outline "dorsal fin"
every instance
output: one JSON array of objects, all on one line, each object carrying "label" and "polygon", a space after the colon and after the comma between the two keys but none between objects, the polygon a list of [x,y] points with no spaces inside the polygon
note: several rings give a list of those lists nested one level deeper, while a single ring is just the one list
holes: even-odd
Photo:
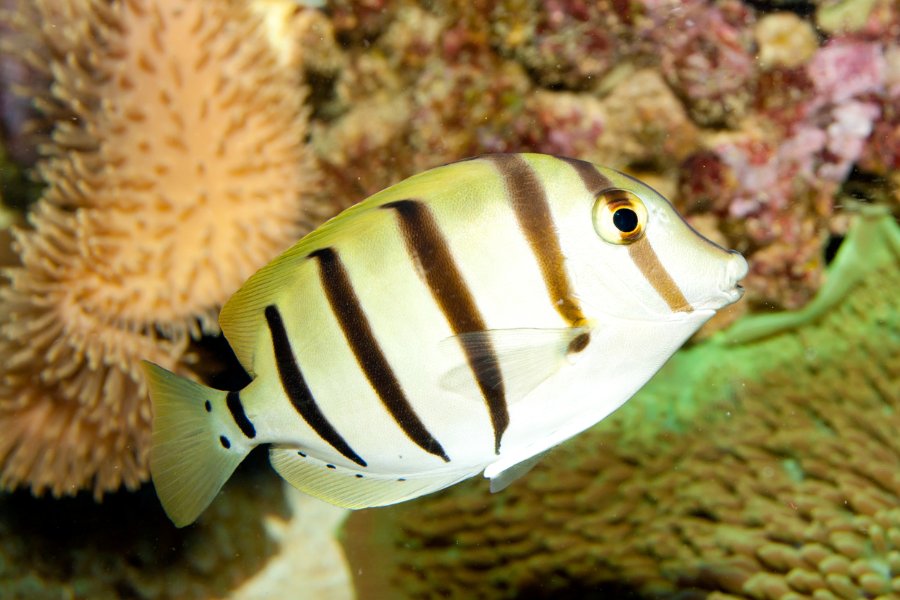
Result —
[{"label": "dorsal fin", "polygon": [[365,230],[378,221],[370,217],[372,205],[361,203],[344,211],[307,235],[278,257],[255,273],[229,299],[220,312],[219,323],[224,334],[244,369],[252,374],[252,368],[258,333],[265,325],[264,312],[265,307],[276,303],[286,289],[298,277],[298,271],[305,263],[309,255],[316,250],[336,244],[342,236],[365,235]]},{"label": "dorsal fin", "polygon": [[253,374],[254,353],[259,332],[266,325],[263,313],[265,307],[276,302],[295,277],[311,252],[323,248],[339,244],[340,240],[367,234],[367,230],[382,223],[394,223],[384,211],[372,212],[382,204],[406,198],[417,198],[427,201],[450,193],[489,167],[477,162],[462,162],[444,166],[421,173],[392,186],[345,210],[303,238],[277,258],[252,275],[226,303],[219,316],[219,322],[224,334],[244,369]]}]

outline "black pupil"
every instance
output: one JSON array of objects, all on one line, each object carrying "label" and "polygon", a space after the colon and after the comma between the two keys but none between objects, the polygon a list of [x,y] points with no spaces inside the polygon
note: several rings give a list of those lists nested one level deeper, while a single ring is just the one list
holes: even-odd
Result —
[{"label": "black pupil", "polygon": [[622,208],[614,212],[613,217],[613,223],[617,229],[624,233],[632,233],[638,226],[638,217],[634,210],[626,208]]}]

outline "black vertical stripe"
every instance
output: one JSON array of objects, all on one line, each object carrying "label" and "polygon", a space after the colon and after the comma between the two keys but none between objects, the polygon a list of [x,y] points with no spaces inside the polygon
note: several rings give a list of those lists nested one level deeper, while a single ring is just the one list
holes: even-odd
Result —
[{"label": "black vertical stripe", "polygon": [[298,366],[279,311],[275,305],[268,305],[264,312],[271,335],[277,367],[283,387],[294,407],[301,416],[320,437],[344,456],[363,467],[368,465],[355,452],[335,429],[320,410]]},{"label": "black vertical stripe", "polygon": [[522,156],[515,154],[494,154],[485,157],[495,164],[502,175],[509,200],[522,230],[536,258],[553,305],[563,318],[572,326],[579,326],[586,320],[576,298],[565,268],[565,260],[559,243],[558,234],[544,188],[538,176]]},{"label": "black vertical stripe", "polygon": [[326,296],[348,343],[361,369],[386,408],[408,437],[427,452],[440,457],[446,462],[450,460],[440,443],[428,431],[408,401],[394,373],[375,338],[368,320],[362,309],[345,268],[336,252],[331,247],[313,251],[308,257],[318,260],[320,277]]},{"label": "black vertical stripe", "polygon": [[[448,321],[455,334],[470,332],[486,331],[487,327],[471,293],[429,208],[421,202],[413,200],[402,200],[384,204],[383,208],[396,210],[399,217],[400,228],[408,249],[435,300]],[[509,423],[509,416],[502,376],[497,358],[489,338],[485,337],[477,353],[471,342],[463,339],[462,348],[488,407],[495,438],[495,452],[499,453],[501,438]]]},{"label": "black vertical stripe", "polygon": [[230,391],[226,396],[226,404],[235,422],[245,436],[252,439],[256,436],[256,431],[254,426],[247,416],[240,398],[239,392],[235,391]]},{"label": "black vertical stripe", "polygon": [[594,165],[589,162],[567,157],[556,157],[572,166],[582,180],[589,193],[595,196],[604,190],[613,187],[612,182],[606,177],[600,173]]},{"label": "black vertical stripe", "polygon": [[[643,239],[629,246],[629,253],[641,272],[674,312],[691,312],[693,309],[678,286],[661,263],[647,240]],[[588,192],[595,196],[614,187],[611,181],[599,172],[595,166],[588,162],[565,157],[556,157],[572,166],[581,178]],[[641,185],[647,185],[634,178],[626,175],[630,179]]]}]

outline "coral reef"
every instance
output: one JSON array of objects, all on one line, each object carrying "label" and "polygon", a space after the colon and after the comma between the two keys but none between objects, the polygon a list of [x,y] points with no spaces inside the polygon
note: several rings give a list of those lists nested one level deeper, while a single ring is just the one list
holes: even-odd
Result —
[{"label": "coral reef", "polygon": [[112,600],[127,598],[147,600],[224,598],[251,580],[277,552],[280,544],[268,531],[267,521],[289,517],[279,477],[257,465],[256,469],[241,469],[209,512],[192,528],[176,531],[162,511],[150,487],[136,494],[112,494],[99,506],[89,497],[37,500],[20,491],[0,498],[0,587],[4,600],[60,600],[69,599]]},{"label": "coral reef", "polygon": [[321,42],[310,37],[311,53],[327,56],[327,67],[306,67],[320,74],[312,96],[316,118],[311,139],[327,173],[320,197],[352,201],[422,169],[481,152],[527,150],[573,154],[659,180],[661,186],[677,192],[677,204],[747,254],[754,269],[746,285],[753,308],[798,308],[808,301],[822,282],[824,248],[830,235],[842,235],[846,220],[834,213],[834,197],[856,169],[886,178],[895,204],[900,196],[895,164],[900,154],[897,121],[900,63],[900,8],[884,0],[838,0],[815,3],[748,3],[735,0],[657,0],[584,2],[577,0],[507,0],[497,3],[456,1],[387,3],[374,1],[359,3],[337,2],[326,7],[330,28],[321,25]]},{"label": "coral reef", "polygon": [[687,212],[711,210],[720,216],[722,229],[751,257],[751,274],[747,281],[750,302],[796,308],[808,301],[821,283],[825,240],[830,233],[841,233],[840,222],[834,218],[834,198],[855,164],[884,173],[894,157],[893,106],[898,91],[889,79],[888,56],[880,43],[839,37],[826,43],[801,67],[772,67],[760,81],[764,111],[755,116],[750,126],[705,137],[703,149],[683,163],[681,187],[683,201],[693,198],[695,206],[685,205]]},{"label": "coral reef", "polygon": [[295,240],[300,231],[302,192],[314,183],[309,151],[303,144],[306,120],[300,74],[284,65],[291,57],[270,42],[260,18],[226,0],[207,0],[186,6],[169,0],[73,1],[21,3],[11,22],[31,42],[28,63],[51,79],[52,84],[30,90],[52,127],[36,171],[48,187],[28,215],[29,227],[15,232],[15,246],[22,265],[7,272],[9,284],[0,288],[0,428],[0,483],[7,488],[27,485],[36,493],[70,494],[86,487],[99,496],[122,485],[133,488],[146,479],[151,414],[138,364],[143,358],[177,369],[190,335],[216,333],[215,311],[249,274]]},{"label": "coral reef", "polygon": [[660,68],[669,83],[685,100],[693,118],[700,124],[713,126],[725,124],[736,125],[747,111],[754,94],[756,72],[752,47],[753,13],[738,0],[724,0],[714,5],[701,2],[686,2],[683,10],[659,11],[653,16],[664,15],[664,19],[652,29],[657,34],[661,58]]},{"label": "coral reef", "polygon": [[[900,6],[893,0],[597,0],[393,0],[302,2],[294,0],[0,0],[0,195],[0,264],[12,267],[0,282],[0,477],[0,485],[56,494],[134,487],[146,479],[149,409],[135,364],[144,357],[209,380],[217,376],[224,353],[211,345],[217,308],[254,268],[339,209],[425,168],[483,152],[529,150],[578,156],[641,176],[674,200],[694,228],[749,257],[746,303],[711,324],[718,329],[744,311],[790,308],[809,322],[756,321],[748,337],[770,328],[773,338],[724,350],[702,345],[673,362],[670,378],[706,382],[673,398],[659,383],[595,433],[557,451],[532,476],[496,497],[482,497],[476,482],[427,503],[355,516],[352,524],[390,541],[390,519],[408,533],[404,545],[387,574],[406,578],[410,595],[466,592],[479,583],[488,593],[545,595],[587,584],[621,595],[678,592],[760,598],[812,593],[876,596],[899,571],[895,476],[858,464],[864,455],[888,465],[894,446],[873,406],[896,395],[896,365],[883,353],[896,348],[896,324],[869,273],[838,308],[822,299],[838,293],[826,274],[826,248],[848,232],[847,197],[862,198],[900,212]],[[27,552],[9,550],[36,568],[65,597],[136,589],[136,597],[163,597],[150,580],[112,577],[131,568],[95,548],[85,553],[113,563],[92,589],[76,568],[71,581]],[[206,588],[178,578],[188,595],[224,595],[230,584]],[[758,367],[755,356],[804,367],[793,381],[786,366]],[[869,353],[871,365],[844,365],[839,353]],[[878,320],[881,343],[869,347],[860,337]],[[33,597],[33,579],[5,586]],[[897,287],[895,270],[884,273],[881,288]],[[510,564],[493,564],[501,545]],[[736,358],[713,368],[722,354]]]},{"label": "coral reef", "polygon": [[495,4],[490,15],[493,40],[504,54],[516,60],[533,73],[542,86],[562,85],[570,89],[585,89],[601,79],[630,52],[632,34],[628,25],[631,15],[628,3],[609,0],[586,2],[579,0],[506,0]]},{"label": "coral reef", "polygon": [[758,48],[758,59],[760,67],[765,70],[775,67],[790,68],[801,66],[809,60],[818,48],[818,41],[812,24],[793,13],[780,12],[763,16],[756,24],[754,28],[754,35]]},{"label": "coral reef", "polygon": [[349,570],[336,534],[348,511],[321,501],[302,493],[283,481],[285,499],[290,511],[290,516],[275,515],[267,519],[266,528],[270,536],[279,546],[277,553],[271,556],[264,568],[229,594],[229,600],[266,600],[285,597],[287,590],[295,591],[302,590],[302,600],[352,600],[354,596]]},{"label": "coral reef", "polygon": [[820,306],[773,321],[769,316],[750,317],[711,341],[678,354],[646,388],[608,420],[549,454],[530,474],[500,494],[490,495],[483,481],[467,483],[414,504],[354,513],[346,523],[345,540],[360,598],[373,598],[389,589],[393,597],[559,597],[578,593],[619,597],[790,600],[802,598],[887,598],[900,593],[900,445],[895,433],[900,426],[900,229],[884,209],[865,210],[839,251]]}]

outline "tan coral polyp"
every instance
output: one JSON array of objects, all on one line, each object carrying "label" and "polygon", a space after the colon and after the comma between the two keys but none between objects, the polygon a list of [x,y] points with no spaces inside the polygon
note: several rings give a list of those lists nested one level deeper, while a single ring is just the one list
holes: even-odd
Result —
[{"label": "tan coral polyp", "polygon": [[311,159],[305,147],[305,91],[296,71],[279,67],[276,53],[256,17],[231,0],[56,0],[21,1],[15,20],[33,66],[53,81],[33,95],[53,128],[37,170],[48,186],[29,216],[30,227],[17,232],[16,247],[21,262],[0,283],[0,432],[0,487],[30,487],[34,493],[71,494],[87,488],[97,496],[123,486],[133,488],[148,478],[151,413],[139,363],[145,359],[180,372],[189,335],[216,331],[216,310],[248,276],[295,240],[299,233],[301,195],[313,182]]},{"label": "tan coral polyp", "polygon": [[279,67],[276,55],[263,37],[258,20],[224,2],[159,2],[155,4],[131,1],[118,11],[124,35],[113,36],[97,76],[101,109],[88,114],[85,129],[101,143],[94,159],[99,165],[99,177],[72,163],[84,200],[78,241],[88,269],[79,283],[83,300],[128,322],[154,325],[176,332],[190,327],[198,317],[206,330],[213,332],[215,311],[248,276],[299,237],[300,194],[310,183],[311,166],[303,144],[305,132],[304,94],[296,73]]}]

